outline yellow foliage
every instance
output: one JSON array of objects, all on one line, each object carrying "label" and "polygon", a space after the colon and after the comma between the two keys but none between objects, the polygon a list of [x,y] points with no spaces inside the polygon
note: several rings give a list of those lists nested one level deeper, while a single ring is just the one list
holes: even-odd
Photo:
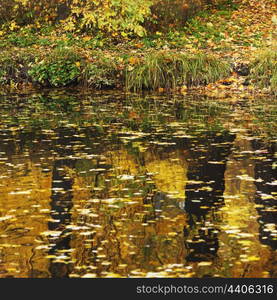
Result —
[{"label": "yellow foliage", "polygon": [[[143,23],[151,14],[150,8],[154,0],[105,0],[101,1],[95,0],[76,0],[70,1],[66,4],[56,0],[41,0],[37,1],[27,0],[13,0],[5,6],[12,8],[11,20],[12,22],[10,28],[12,31],[15,27],[16,22],[22,24],[27,22],[36,25],[38,19],[40,23],[61,23],[64,31],[86,30],[101,31],[105,33],[110,33],[114,34],[121,33],[121,35],[126,36],[133,34],[140,36],[144,35],[145,31]],[[66,8],[67,13],[60,12]]]}]

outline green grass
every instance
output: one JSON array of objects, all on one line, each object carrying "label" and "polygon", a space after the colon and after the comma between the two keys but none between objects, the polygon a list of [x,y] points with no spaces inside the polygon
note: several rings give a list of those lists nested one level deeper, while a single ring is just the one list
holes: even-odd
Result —
[{"label": "green grass", "polygon": [[260,52],[252,63],[251,66],[251,75],[250,75],[253,82],[258,86],[262,88],[270,88],[273,93],[277,95],[277,51],[273,49],[268,49]]},{"label": "green grass", "polygon": [[179,53],[171,51],[159,51],[148,54],[135,66],[126,72],[126,88],[129,90],[133,90],[137,91],[145,89],[151,90],[155,90],[159,88],[174,89],[179,86],[185,85],[190,86],[195,86],[208,84],[226,76],[227,76],[230,71],[230,66],[226,63],[212,56],[200,52],[193,54]]},{"label": "green grass", "polygon": [[[44,87],[61,87],[79,85],[97,89],[121,87],[125,85],[126,89],[134,91],[165,89],[173,91],[183,86],[191,87],[205,85],[227,77],[231,71],[229,63],[218,58],[200,51],[189,53],[171,50],[154,50],[145,53],[141,52],[135,53],[110,52],[95,50],[88,52],[81,52],[82,48],[74,47],[57,47],[53,49],[43,52],[38,49],[29,48],[19,49],[16,53],[6,50],[1,52],[0,63],[0,86],[15,87],[28,86],[32,83]],[[251,72],[250,76],[251,83],[261,89],[266,88],[277,95],[277,51],[268,49],[259,53],[250,66]]]}]

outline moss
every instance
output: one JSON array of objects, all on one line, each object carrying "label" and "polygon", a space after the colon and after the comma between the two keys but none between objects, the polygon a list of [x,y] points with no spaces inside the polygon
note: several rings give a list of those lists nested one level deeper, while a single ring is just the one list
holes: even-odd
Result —
[{"label": "moss", "polygon": [[127,89],[137,90],[148,89],[154,90],[158,88],[162,88],[173,89],[180,85],[195,86],[208,84],[228,75],[230,71],[230,67],[229,65],[214,57],[200,52],[199,53],[191,54],[163,51],[155,52],[149,54],[132,68],[126,71],[126,85]]}]

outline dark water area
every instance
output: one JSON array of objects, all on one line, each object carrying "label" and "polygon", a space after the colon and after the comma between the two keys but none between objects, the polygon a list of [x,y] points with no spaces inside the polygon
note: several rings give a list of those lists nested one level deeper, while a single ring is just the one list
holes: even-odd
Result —
[{"label": "dark water area", "polygon": [[276,122],[277,104],[276,99],[257,99],[250,102],[208,99],[200,96],[172,96],[105,93],[80,95],[54,91],[24,96],[1,96],[0,103],[0,277],[54,278],[59,277],[236,277],[258,277],[277,278],[276,250],[277,246],[276,165]]}]

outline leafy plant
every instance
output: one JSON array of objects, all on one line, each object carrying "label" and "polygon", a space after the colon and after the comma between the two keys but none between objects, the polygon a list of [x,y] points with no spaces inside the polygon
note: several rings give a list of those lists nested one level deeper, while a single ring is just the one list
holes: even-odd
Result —
[{"label": "leafy plant", "polygon": [[59,87],[66,86],[73,83],[77,81],[81,73],[80,69],[81,63],[81,56],[71,49],[63,48],[58,48],[55,50],[43,60],[38,63],[34,64],[28,72],[34,82],[36,82],[44,86],[48,86]]},{"label": "leafy plant", "polygon": [[36,43],[37,41],[37,37],[34,35],[29,34],[25,34],[11,33],[8,37],[8,41],[13,45],[18,47],[22,47],[22,48],[30,46]]},{"label": "leafy plant", "polygon": [[63,30],[70,32],[81,30],[90,32],[101,31],[105,33],[111,33],[115,36],[119,35],[124,36],[132,35],[143,36],[145,32],[143,25],[146,19],[150,17],[151,13],[150,8],[154,0],[105,0],[101,1],[97,0],[75,0],[71,1],[67,0],[62,1],[56,0],[41,0],[37,1],[25,0],[13,0],[5,1],[0,8],[0,23],[6,23],[10,30],[15,30],[20,25],[32,24],[39,29],[42,24],[50,24],[60,23]]}]

